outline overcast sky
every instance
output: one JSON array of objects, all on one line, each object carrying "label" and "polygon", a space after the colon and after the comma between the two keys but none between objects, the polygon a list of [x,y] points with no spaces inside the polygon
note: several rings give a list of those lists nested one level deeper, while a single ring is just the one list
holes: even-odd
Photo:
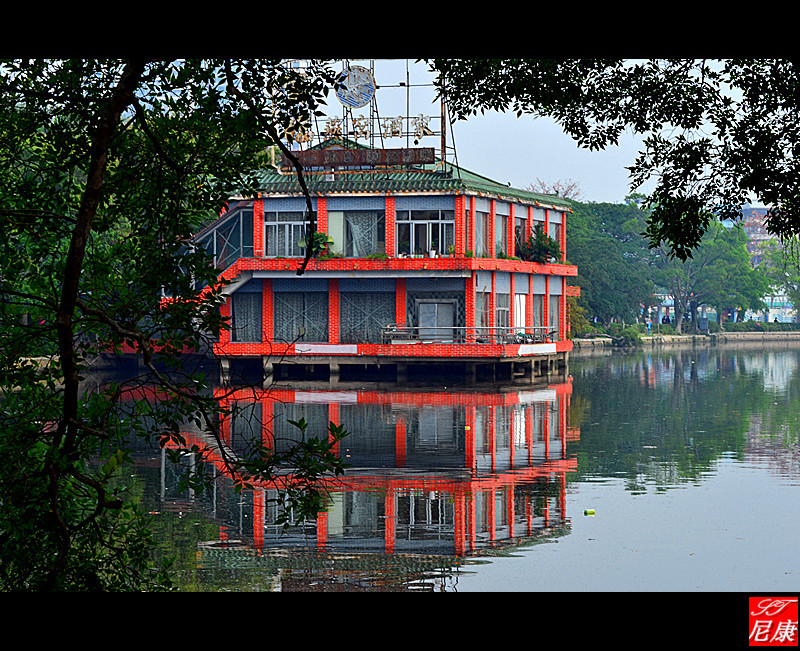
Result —
[{"label": "overcast sky", "polygon": [[[455,123],[448,139],[448,146],[454,146],[458,162],[462,167],[502,183],[510,183],[513,187],[524,188],[538,180],[549,183],[572,180],[580,187],[583,201],[621,203],[630,192],[629,177],[626,167],[633,164],[638,150],[637,142],[629,135],[619,146],[600,152],[581,149],[552,121],[525,116],[519,118],[513,113],[500,114],[492,112]],[[410,116],[427,115],[435,118],[438,132],[440,108],[431,85],[432,77],[424,64],[415,64],[413,59],[377,59],[373,62],[378,90],[376,96],[377,109],[381,119],[406,113],[406,105]],[[329,101],[327,114],[341,115],[341,106],[335,96]],[[439,136],[422,138],[420,145],[436,148],[439,155]],[[372,61],[351,59],[349,63],[369,68]],[[410,84],[408,91],[398,85],[406,80],[407,64]],[[354,115],[370,115],[366,108],[353,110]],[[388,140],[383,143],[388,147],[405,146]]]}]

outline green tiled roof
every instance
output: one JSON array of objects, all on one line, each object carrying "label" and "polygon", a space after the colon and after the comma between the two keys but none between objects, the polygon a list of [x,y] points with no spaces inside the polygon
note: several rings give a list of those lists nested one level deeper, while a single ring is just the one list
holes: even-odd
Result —
[{"label": "green tiled roof", "polygon": [[[413,170],[387,168],[379,171],[351,171],[339,170],[332,176],[320,173],[304,173],[305,184],[312,195],[322,195],[360,193],[393,194],[431,192],[461,194],[483,194],[488,196],[570,210],[570,202],[562,198],[515,188],[492,180],[451,164],[436,164],[419,166]],[[275,170],[264,170],[259,173],[260,192],[267,194],[299,194],[301,190],[296,173],[281,173]]]}]

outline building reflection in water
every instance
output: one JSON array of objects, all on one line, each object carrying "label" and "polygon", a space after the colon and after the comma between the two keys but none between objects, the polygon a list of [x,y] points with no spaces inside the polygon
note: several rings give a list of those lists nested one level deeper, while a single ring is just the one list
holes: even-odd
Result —
[{"label": "building reflection in water", "polygon": [[[287,530],[276,524],[278,490],[265,485],[232,498],[232,483],[216,490],[213,507],[218,517],[225,504],[237,504],[222,539],[233,535],[257,549],[314,547],[316,551],[362,553],[432,554],[461,557],[523,543],[526,539],[555,533],[568,525],[565,509],[566,473],[576,470],[576,460],[567,458],[567,440],[578,435],[568,424],[571,382],[505,391],[344,391],[275,389],[254,393],[252,389],[220,393],[220,399],[232,410],[222,427],[225,442],[232,451],[245,455],[256,437],[278,451],[304,435],[288,421],[303,418],[309,423],[306,437],[327,431],[328,421],[343,425],[350,433],[338,445],[337,454],[350,464],[344,476],[329,479],[325,486],[330,496],[328,508],[312,522],[295,522]],[[221,461],[212,449],[205,459],[222,469]]]}]

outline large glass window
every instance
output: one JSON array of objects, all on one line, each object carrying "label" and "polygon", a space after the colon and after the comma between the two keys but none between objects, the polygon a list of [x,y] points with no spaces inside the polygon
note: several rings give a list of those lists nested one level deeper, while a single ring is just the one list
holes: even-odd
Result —
[{"label": "large glass window", "polygon": [[521,217],[515,215],[514,224],[515,251],[519,252],[524,243],[527,242],[527,218]]},{"label": "large glass window", "polygon": [[341,254],[347,257],[365,258],[370,255],[385,253],[385,213],[381,210],[354,210],[350,211],[329,211],[328,216],[328,235],[334,240],[330,248],[333,253]]},{"label": "large glass window", "polygon": [[214,258],[214,266],[218,269],[223,270],[227,268],[240,258],[253,257],[253,210],[252,205],[234,209],[206,231],[200,233],[196,241],[198,247],[207,251]]},{"label": "large glass window", "polygon": [[558,221],[550,221],[549,226],[550,231],[549,235],[561,246],[561,229],[560,212],[559,214]]},{"label": "large glass window", "polygon": [[517,293],[515,294],[514,311],[514,327],[522,329],[526,327],[527,294]]},{"label": "large glass window", "polygon": [[534,294],[532,297],[532,313],[533,321],[532,325],[535,327],[541,327],[544,325],[543,318],[544,296],[540,294]]},{"label": "large glass window", "polygon": [[475,216],[475,221],[476,235],[475,239],[476,243],[476,248],[475,255],[478,257],[488,257],[489,253],[489,214],[485,212],[476,211]]},{"label": "large glass window", "polygon": [[[488,328],[490,324],[490,292],[477,291],[476,296],[476,325],[480,328]],[[479,331],[479,336],[483,336],[489,333],[487,331]]]},{"label": "large glass window", "polygon": [[397,255],[427,255],[430,250],[434,249],[440,254],[446,254],[455,243],[454,237],[455,223],[454,210],[402,210],[396,212],[396,239]]},{"label": "large glass window", "polygon": [[504,215],[496,215],[495,220],[495,228],[496,256],[499,257],[508,253],[508,216]]},{"label": "large glass window", "polygon": [[550,295],[550,321],[549,325],[551,330],[555,330],[554,340],[561,340],[560,325],[560,317],[561,295]]},{"label": "large glass window", "polygon": [[265,255],[271,257],[304,257],[305,249],[298,243],[305,238],[306,223],[304,213],[300,211],[285,211],[283,212],[265,212],[264,216],[265,228]]},{"label": "large glass window", "polygon": [[508,328],[510,325],[510,295],[506,293],[498,293],[496,296],[496,326],[499,328]]}]

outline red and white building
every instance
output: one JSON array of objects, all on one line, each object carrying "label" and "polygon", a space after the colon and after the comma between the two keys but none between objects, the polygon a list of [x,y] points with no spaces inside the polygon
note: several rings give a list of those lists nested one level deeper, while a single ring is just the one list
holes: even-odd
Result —
[{"label": "red and white building", "polygon": [[[568,312],[569,278],[577,275],[577,267],[566,263],[569,202],[555,197],[512,188],[435,159],[432,149],[373,149],[336,138],[299,154],[316,218],[316,229],[332,238],[326,254],[312,259],[301,275],[297,273],[305,254],[302,244],[308,219],[305,198],[295,172],[289,167],[263,172],[259,196],[233,198],[226,213],[195,236],[195,242],[213,255],[220,274],[229,280],[225,309],[233,327],[214,344],[214,353],[226,364],[240,360],[259,360],[268,374],[277,379],[362,379],[374,371],[401,379],[421,374],[426,378],[434,369],[462,372],[468,376],[535,377],[566,366],[570,349]],[[559,242],[563,258],[543,263],[524,261],[516,254],[537,223]]]}]

